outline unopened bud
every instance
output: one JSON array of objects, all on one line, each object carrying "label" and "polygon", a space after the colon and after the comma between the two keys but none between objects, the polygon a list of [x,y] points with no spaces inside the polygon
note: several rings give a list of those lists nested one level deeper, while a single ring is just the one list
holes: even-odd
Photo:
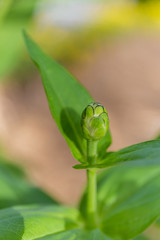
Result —
[{"label": "unopened bud", "polygon": [[109,127],[109,123],[108,114],[106,110],[101,104],[97,103],[91,103],[85,108],[82,114],[81,122],[82,132],[85,139],[94,141],[97,140],[98,140],[105,136],[106,133]]}]

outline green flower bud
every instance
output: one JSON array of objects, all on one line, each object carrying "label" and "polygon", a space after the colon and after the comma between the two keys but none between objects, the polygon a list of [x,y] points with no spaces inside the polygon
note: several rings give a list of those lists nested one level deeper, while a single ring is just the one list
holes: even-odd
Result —
[{"label": "green flower bud", "polygon": [[93,140],[98,140],[105,136],[106,133],[109,127],[109,123],[108,114],[104,107],[101,104],[97,103],[90,103],[84,110],[82,114],[81,122],[82,132],[85,139],[95,141]]}]

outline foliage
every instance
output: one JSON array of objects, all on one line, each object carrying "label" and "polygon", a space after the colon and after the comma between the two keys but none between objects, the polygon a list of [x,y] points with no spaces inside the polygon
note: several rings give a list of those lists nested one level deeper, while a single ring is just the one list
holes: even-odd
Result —
[{"label": "foliage", "polygon": [[[97,195],[97,204],[98,202],[96,225],[89,228],[88,218],[87,189],[83,195],[78,209],[65,207],[54,203],[45,195],[41,193],[45,200],[40,200],[32,198],[32,188],[23,178],[22,174],[16,174],[12,168],[3,167],[4,171],[0,172],[1,183],[5,182],[8,193],[1,187],[0,192],[4,193],[5,197],[11,200],[9,204],[11,207],[0,210],[0,240],[18,240],[22,239],[29,240],[33,239],[54,240],[83,240],[127,240],[131,239],[138,240],[150,240],[143,235],[143,231],[157,219],[160,215],[160,141],[159,139],[130,146],[119,151],[115,152],[105,152],[111,143],[111,138],[110,131],[98,142],[98,151],[97,162],[95,166],[87,164],[88,150],[87,140],[83,138],[80,127],[81,116],[82,110],[90,103],[94,101],[85,88],[69,73],[57,63],[43,53],[39,47],[25,33],[25,39],[29,54],[41,73],[43,83],[46,93],[51,113],[60,131],[64,137],[73,155],[80,163],[77,168],[85,168],[92,172],[91,168],[105,168],[109,166],[111,168],[101,171],[98,176]],[[29,202],[24,200],[27,193],[30,197]],[[12,188],[16,190],[13,195]],[[27,203],[38,203],[33,205]],[[15,205],[19,204],[22,206],[12,206]],[[37,191],[34,195],[38,196]]]},{"label": "foliage", "polygon": [[55,201],[48,196],[42,191],[36,187],[31,185],[26,179],[25,176],[24,172],[17,167],[10,163],[2,157],[0,157],[0,209],[13,206],[13,205],[24,204],[32,204],[36,203],[43,204],[47,204],[56,203],[56,201]]}]

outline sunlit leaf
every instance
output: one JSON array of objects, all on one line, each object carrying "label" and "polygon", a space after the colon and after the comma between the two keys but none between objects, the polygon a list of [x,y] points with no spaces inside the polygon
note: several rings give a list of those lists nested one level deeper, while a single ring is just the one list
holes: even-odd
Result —
[{"label": "sunlit leaf", "polygon": [[129,166],[129,163],[128,166],[124,166],[111,169],[102,174],[103,176],[99,183],[99,193],[98,197],[99,205],[99,213],[102,219],[101,226],[104,232],[110,236],[115,237],[119,237],[128,239],[133,237],[142,232],[160,215],[160,167],[150,167],[143,166],[137,167]]},{"label": "sunlit leaf", "polygon": [[[86,141],[82,136],[80,123],[81,117],[82,112],[87,105],[93,101],[93,100],[85,88],[68,72],[60,65],[56,62],[44,54],[38,46],[25,34],[25,39],[26,43],[30,56],[37,66],[40,71],[43,83],[46,93],[51,113],[59,129],[67,142],[74,157],[81,162],[84,162],[86,159]],[[98,151],[106,152],[103,149],[108,147],[111,141],[111,137],[108,133],[105,137],[106,143],[102,140],[99,144]]]},{"label": "sunlit leaf", "polygon": [[160,164],[160,140],[152,140],[154,141],[150,141],[137,144],[130,146],[120,150],[121,151],[114,152],[107,155],[105,159],[102,160],[100,164],[97,164],[97,168],[103,168],[128,161],[133,161],[133,165],[144,165],[145,162],[146,164],[147,165]]},{"label": "sunlit leaf", "polygon": [[47,237],[40,238],[39,240],[112,240],[112,239],[108,237],[104,234],[98,229],[97,229],[90,231],[86,231],[78,229],[73,229],[75,230],[71,230],[56,234],[53,234]]},{"label": "sunlit leaf", "polygon": [[79,213],[76,209],[54,206],[27,206],[7,208],[0,211],[0,240],[17,240],[26,239],[24,240],[38,239],[48,235],[57,233],[71,229],[79,227],[79,223],[78,219],[79,217]]}]

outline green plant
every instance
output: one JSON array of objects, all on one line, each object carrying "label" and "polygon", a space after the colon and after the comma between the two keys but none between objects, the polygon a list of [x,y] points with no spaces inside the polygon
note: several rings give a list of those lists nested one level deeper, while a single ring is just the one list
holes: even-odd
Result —
[{"label": "green plant", "polygon": [[[32,202],[35,203],[32,199],[32,195],[34,191],[30,193],[30,202],[25,202],[25,207],[24,205],[7,208],[0,210],[0,240],[34,240],[38,239],[49,240],[109,240],[145,240],[149,239],[142,232],[158,218],[160,213],[160,140],[155,140],[133,145],[116,152],[106,152],[111,143],[111,136],[108,127],[108,116],[106,111],[100,104],[95,104],[92,98],[83,86],[74,79],[64,68],[44,54],[36,44],[25,33],[25,39],[29,54],[41,73],[43,83],[46,93],[51,113],[60,131],[68,144],[73,155],[80,163],[74,166],[75,169],[87,169],[88,182],[87,187],[83,195],[78,208],[64,207],[49,199],[42,193],[44,197],[40,204],[33,205],[27,204]],[[97,170],[107,168],[99,173],[97,178]],[[26,183],[22,181],[23,185],[22,188],[26,189]],[[23,204],[24,202],[17,201]]]}]

